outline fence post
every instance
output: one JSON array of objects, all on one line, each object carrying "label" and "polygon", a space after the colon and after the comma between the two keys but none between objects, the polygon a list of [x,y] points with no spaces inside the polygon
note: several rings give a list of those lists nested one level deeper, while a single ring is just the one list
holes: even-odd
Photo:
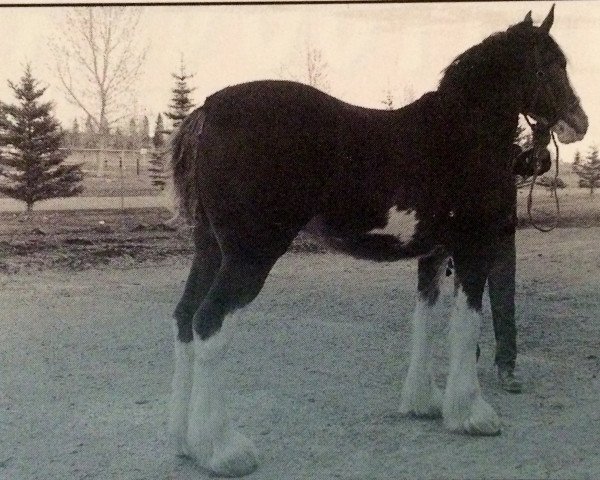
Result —
[{"label": "fence post", "polygon": [[125,150],[121,150],[121,155],[119,164],[120,174],[120,206],[122,211],[124,211],[124,173],[123,168],[124,170],[124,164]]},{"label": "fence post", "polygon": [[104,177],[104,173],[105,161],[103,152],[101,149],[97,149],[96,151],[97,167],[97,172],[96,176],[99,177]]},{"label": "fence post", "polygon": [[139,177],[140,173],[140,167],[141,159],[145,165],[146,164],[145,159],[145,157],[147,153],[147,149],[145,148],[141,148],[139,152],[141,154],[135,159],[137,160],[136,167],[136,172]]}]

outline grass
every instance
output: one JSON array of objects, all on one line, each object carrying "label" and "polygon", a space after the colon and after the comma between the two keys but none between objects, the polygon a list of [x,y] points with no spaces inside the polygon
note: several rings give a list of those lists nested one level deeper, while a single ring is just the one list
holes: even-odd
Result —
[{"label": "grass", "polygon": [[[157,208],[114,210],[36,211],[28,215],[4,212],[0,214],[0,271],[13,272],[25,268],[63,267],[81,269],[106,264],[126,264],[158,260],[174,255],[189,255],[193,253],[190,229],[185,227],[173,228],[166,224],[172,214],[166,210]],[[572,227],[582,228],[600,226],[600,194],[591,197],[587,191],[580,189],[569,188],[560,191],[560,211],[559,228]],[[532,210],[535,221],[542,226],[552,224],[555,213],[553,200],[546,190],[536,188]],[[308,253],[326,252],[327,248],[316,237],[301,233],[289,249],[293,251]],[[531,228],[526,211],[527,190],[518,192],[518,228]]]},{"label": "grass", "polygon": [[[590,196],[589,190],[576,188],[567,188],[558,191],[560,211],[558,225],[560,227],[578,227],[582,228],[600,226],[600,194]],[[532,212],[535,222],[547,225],[552,224],[556,211],[554,200],[546,189],[536,188],[533,197]],[[518,206],[519,228],[525,228],[530,227],[526,206],[527,202],[528,188],[518,191]]]},{"label": "grass", "polygon": [[151,184],[151,179],[145,175],[135,176],[137,175],[129,175],[122,179],[117,176],[112,175],[103,177],[86,176],[84,180],[84,187],[83,196],[96,197],[116,197],[120,196],[122,191],[124,196],[147,196],[156,195],[159,190]]}]

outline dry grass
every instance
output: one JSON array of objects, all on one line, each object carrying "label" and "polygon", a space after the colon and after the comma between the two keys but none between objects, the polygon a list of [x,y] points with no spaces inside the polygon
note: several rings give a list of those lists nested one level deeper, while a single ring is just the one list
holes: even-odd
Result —
[{"label": "dry grass", "polygon": [[[60,268],[83,269],[105,265],[122,265],[159,260],[171,256],[188,255],[193,252],[190,230],[185,227],[174,229],[165,224],[171,215],[168,211],[157,208],[114,210],[90,210],[34,212],[30,215],[7,213],[0,213],[0,270],[13,273],[23,268],[30,269]],[[569,188],[560,192],[561,212],[559,228],[574,227],[584,228],[600,226],[600,194],[592,197],[585,190]],[[553,200],[545,190],[536,190],[533,212],[536,223],[543,225],[550,225],[555,214]],[[329,249],[312,235],[301,233],[292,244],[289,251],[307,253],[323,253]],[[526,191],[519,191],[519,228],[530,228],[526,210]]]}]

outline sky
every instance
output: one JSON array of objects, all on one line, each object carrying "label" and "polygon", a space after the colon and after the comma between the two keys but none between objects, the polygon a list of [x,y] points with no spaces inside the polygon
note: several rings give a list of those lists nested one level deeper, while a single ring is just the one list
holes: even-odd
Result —
[{"label": "sky", "polygon": [[[181,54],[189,71],[196,74],[189,84],[197,89],[192,94],[194,103],[201,104],[206,96],[228,85],[264,78],[284,78],[305,79],[306,48],[318,48],[327,64],[326,70],[330,93],[345,101],[362,106],[383,108],[382,102],[389,90],[400,104],[410,89],[416,98],[437,86],[443,69],[460,53],[489,35],[520,21],[530,9],[535,23],[542,22],[553,2],[534,2],[417,3],[322,5],[217,6],[161,6],[145,7],[137,34],[142,41],[150,44],[147,60],[137,86],[135,113],[148,115],[152,124],[157,114],[167,109],[173,83],[170,73],[178,70]],[[0,101],[11,102],[13,97],[6,80],[18,81],[26,63],[30,63],[35,76],[48,86],[46,97],[55,103],[57,117],[69,128],[75,118],[84,119],[82,113],[66,102],[53,73],[49,39],[59,33],[67,9],[59,7],[0,8]],[[591,145],[600,143],[600,96],[597,91],[600,75],[600,57],[597,53],[600,1],[558,1],[555,22],[551,32],[568,57],[570,78],[590,119],[590,129],[585,139],[575,144],[561,147],[561,158],[569,160],[577,149],[586,152]]]}]

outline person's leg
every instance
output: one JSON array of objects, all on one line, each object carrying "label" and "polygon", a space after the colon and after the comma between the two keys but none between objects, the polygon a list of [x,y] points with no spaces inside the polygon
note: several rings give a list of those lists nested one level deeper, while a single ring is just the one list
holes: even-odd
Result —
[{"label": "person's leg", "polygon": [[516,255],[515,237],[514,232],[499,239],[497,256],[488,278],[489,292],[496,343],[496,349],[495,362],[497,366],[502,386],[506,391],[517,392],[521,391],[521,384],[514,376],[514,372],[517,354],[516,339],[515,308],[515,289]]}]

